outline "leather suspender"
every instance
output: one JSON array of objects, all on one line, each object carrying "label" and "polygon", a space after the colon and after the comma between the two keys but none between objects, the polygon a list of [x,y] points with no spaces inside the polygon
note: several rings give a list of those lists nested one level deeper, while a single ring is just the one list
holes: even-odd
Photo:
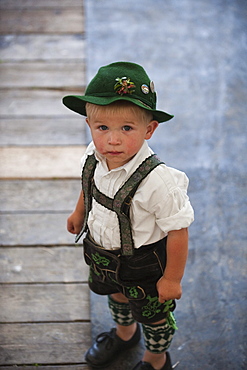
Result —
[{"label": "leather suspender", "polygon": [[94,155],[92,155],[87,158],[82,175],[82,187],[84,192],[85,202],[85,216],[83,228],[79,235],[76,238],[76,243],[86,230],[87,226],[88,215],[91,209],[92,201],[92,197],[101,205],[115,212],[118,218],[120,231],[121,249],[122,255],[133,255],[134,243],[132,235],[131,223],[129,215],[129,211],[133,197],[140,184],[147,175],[156,167],[162,163],[154,154],[144,160],[136,170],[117,192],[113,199],[100,192],[94,184],[93,177],[97,162]]}]

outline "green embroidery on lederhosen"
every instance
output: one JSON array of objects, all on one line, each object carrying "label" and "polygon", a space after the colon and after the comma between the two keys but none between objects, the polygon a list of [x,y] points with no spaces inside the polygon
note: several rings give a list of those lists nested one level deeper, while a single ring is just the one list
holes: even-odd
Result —
[{"label": "green embroidery on lederhosen", "polygon": [[166,318],[167,322],[173,329],[177,330],[176,321],[174,316],[171,310],[174,310],[174,301],[172,300],[165,301],[164,303],[160,303],[158,297],[153,297],[153,298],[149,295],[148,294],[147,298],[149,302],[144,306],[142,308],[142,316],[147,317],[150,319],[154,317],[156,314],[161,312],[166,313]]},{"label": "green embroidery on lederhosen", "polygon": [[169,326],[175,330],[178,330],[178,328],[176,324],[176,320],[174,316],[173,312],[169,311],[166,318],[166,321]]},{"label": "green embroidery on lederhosen", "polygon": [[88,156],[85,163],[83,168],[81,177],[82,189],[84,193],[84,200],[85,214],[84,221],[82,229],[78,235],[76,236],[75,241],[77,243],[85,231],[86,231],[87,227],[88,216],[91,209],[92,203],[92,192],[91,190],[93,177],[97,163],[97,161],[93,153],[92,155]]},{"label": "green embroidery on lederhosen", "polygon": [[92,268],[91,269],[90,267],[88,280],[91,284],[93,282],[92,273]]},{"label": "green embroidery on lederhosen", "polygon": [[103,256],[99,256],[101,255],[97,252],[94,254],[93,252],[92,255],[91,255],[94,262],[99,265],[101,264],[106,267],[107,266],[109,265],[110,261],[110,260]]},{"label": "green embroidery on lederhosen", "polygon": [[144,306],[142,308],[142,316],[147,317],[150,319],[156,315],[156,314],[161,312],[161,307],[162,303],[160,303],[157,296],[152,298],[149,294],[147,297],[147,298],[149,302]]},{"label": "green embroidery on lederhosen", "polygon": [[168,300],[163,303],[164,307],[163,312],[165,313],[169,311],[173,311],[174,309],[174,301],[172,300]]},{"label": "green embroidery on lederhosen", "polygon": [[128,290],[129,295],[134,298],[138,298],[138,291],[136,287],[126,287]]}]

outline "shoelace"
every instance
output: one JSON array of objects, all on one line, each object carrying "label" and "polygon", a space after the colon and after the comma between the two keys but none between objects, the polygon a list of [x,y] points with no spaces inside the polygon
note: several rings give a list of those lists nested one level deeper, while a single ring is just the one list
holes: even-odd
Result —
[{"label": "shoelace", "polygon": [[102,343],[103,341],[107,341],[106,345],[106,349],[109,350],[112,346],[114,342],[114,336],[115,338],[114,332],[115,330],[113,329],[109,332],[104,332],[100,334],[96,337],[96,342],[98,343]]}]

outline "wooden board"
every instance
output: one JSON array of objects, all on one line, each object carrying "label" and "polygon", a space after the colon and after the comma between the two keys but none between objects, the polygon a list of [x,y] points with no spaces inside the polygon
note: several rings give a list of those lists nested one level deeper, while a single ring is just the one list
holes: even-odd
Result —
[{"label": "wooden board", "polygon": [[[57,176],[64,176],[66,172],[65,162],[59,165],[57,161],[63,160],[60,150],[67,151],[67,156],[69,172],[77,161],[76,177],[78,181],[21,181],[15,182],[1,181],[0,199],[1,209],[0,243],[6,245],[0,249],[0,367],[5,370],[15,367],[28,369],[89,370],[84,360],[84,354],[91,342],[90,323],[89,289],[86,282],[88,271],[82,256],[82,246],[74,247],[74,236],[66,232],[66,220],[75,205],[80,189],[80,160],[85,131],[82,117],[73,113],[63,106],[61,100],[65,94],[83,94],[85,86],[85,45],[83,0],[43,0],[39,1],[27,0],[0,0],[1,23],[0,27],[1,57],[0,71],[1,75],[0,133],[1,139],[0,144],[5,146],[0,154],[6,171],[11,177],[19,166],[23,173],[35,175],[35,168],[43,169],[47,176],[50,167],[59,169]],[[11,150],[6,154],[12,165],[6,160],[4,149]],[[76,153],[79,149],[80,154],[76,160]],[[63,149],[64,145],[73,147]],[[0,172],[4,174],[2,165]]]},{"label": "wooden board", "polygon": [[[57,117],[78,117],[78,115],[64,106],[62,102],[62,98],[66,95],[71,94],[71,91],[51,90],[34,90],[25,89],[19,90],[12,89],[8,90],[0,90],[0,111],[3,118],[5,117],[12,118],[14,117],[23,118],[22,115],[28,118],[33,117],[51,117],[51,115],[54,119]],[[73,94],[78,95],[83,94],[83,89],[73,91]]]},{"label": "wooden board", "polygon": [[69,147],[65,146],[63,147],[33,147],[35,148],[27,147],[8,147],[0,148],[0,155],[3,162],[0,164],[1,178],[31,178],[35,179],[40,178],[79,178],[81,173],[80,162],[86,148],[82,146],[77,146]]},{"label": "wooden board", "polygon": [[57,8],[39,9],[32,9],[28,8],[24,9],[1,9],[0,24],[0,34],[31,33],[33,34],[38,33],[60,33],[58,34],[67,33],[82,33],[84,30],[84,15],[82,6],[75,8],[70,8],[62,9],[58,7]]},{"label": "wooden board", "polygon": [[68,61],[64,64],[61,60],[59,63],[51,62],[43,62],[3,63],[0,64],[0,71],[1,77],[0,84],[0,88],[40,88],[61,88],[68,87],[71,89],[82,89],[85,85],[85,63],[82,61],[72,62]]},{"label": "wooden board", "polygon": [[1,50],[1,61],[11,61],[34,60],[38,61],[43,60],[83,60],[85,56],[85,40],[84,35],[80,34],[70,35],[65,34],[63,35],[38,34],[34,35],[26,35],[19,34],[15,35],[8,35],[0,36]]},{"label": "wooden board", "polygon": [[0,197],[1,213],[39,213],[63,212],[69,215],[74,208],[79,196],[81,189],[81,179],[71,180],[54,179],[55,180],[10,180],[0,181]]},{"label": "wooden board", "polygon": [[43,146],[52,145],[81,145],[85,144],[87,140],[86,135],[86,124],[83,116],[74,114],[73,117],[38,118],[36,117],[23,119],[17,117],[12,119],[8,118],[0,118],[0,146],[36,146],[45,145]]},{"label": "wooden board", "polygon": [[72,8],[83,7],[84,1],[84,0],[48,0],[37,1],[29,0],[1,0],[0,3],[0,9],[30,9],[57,8]]},{"label": "wooden board", "polygon": [[4,247],[0,248],[0,283],[26,283],[67,282],[78,282],[87,284],[88,274],[88,266],[85,264],[83,256],[83,250],[81,246],[72,247],[40,247],[37,246],[33,247]]},{"label": "wooden board", "polygon": [[18,324],[0,324],[0,341],[1,345],[0,352],[0,363],[5,365],[28,364],[71,364],[81,364],[85,363],[84,358],[84,354],[90,345],[91,341],[90,334],[90,323],[70,323],[66,323]]},{"label": "wooden board", "polygon": [[67,231],[66,227],[68,212],[62,213],[45,213],[37,214],[33,213],[27,214],[1,214],[0,217],[1,232],[0,237],[0,245],[8,246],[12,246],[16,245],[20,246],[49,245],[63,245],[74,244],[74,236]]},{"label": "wooden board", "polygon": [[0,284],[0,322],[10,323],[13,322],[46,322],[79,321],[89,321],[90,316],[89,311],[89,290],[87,284],[78,283],[52,284]]}]

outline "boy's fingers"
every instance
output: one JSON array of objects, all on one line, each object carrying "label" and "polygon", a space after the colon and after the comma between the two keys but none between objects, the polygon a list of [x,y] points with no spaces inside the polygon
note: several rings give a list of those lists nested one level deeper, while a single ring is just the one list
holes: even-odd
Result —
[{"label": "boy's fingers", "polygon": [[69,222],[67,222],[67,229],[70,233],[75,234],[75,232],[73,224],[72,224]]}]

